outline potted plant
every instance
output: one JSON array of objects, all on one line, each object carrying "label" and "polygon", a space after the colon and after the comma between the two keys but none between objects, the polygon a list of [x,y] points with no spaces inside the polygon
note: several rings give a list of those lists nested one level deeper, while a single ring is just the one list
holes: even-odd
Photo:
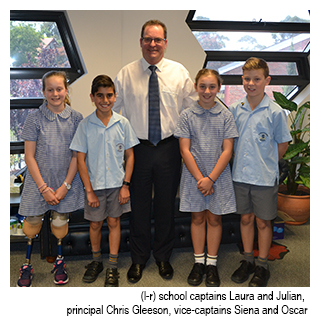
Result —
[{"label": "potted plant", "polygon": [[[283,181],[284,185],[279,185],[278,209],[282,214],[283,218],[287,218],[287,223],[294,224],[301,224],[306,222],[310,215],[310,135],[310,114],[307,112],[310,107],[310,100],[298,106],[295,102],[288,100],[282,93],[273,91],[273,93],[275,100],[282,108],[287,110],[290,112],[288,116],[291,124],[290,127],[290,132],[293,140],[290,143],[288,149],[282,159],[286,161],[288,168],[288,177]],[[293,201],[292,203],[287,201],[288,199]]]}]

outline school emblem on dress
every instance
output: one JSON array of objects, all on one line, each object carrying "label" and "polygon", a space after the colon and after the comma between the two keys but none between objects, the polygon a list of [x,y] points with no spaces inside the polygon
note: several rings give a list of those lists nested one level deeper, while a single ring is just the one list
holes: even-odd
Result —
[{"label": "school emblem on dress", "polygon": [[124,144],[120,143],[119,142],[116,146],[117,151],[119,152],[123,152],[124,148]]},{"label": "school emblem on dress", "polygon": [[268,134],[264,132],[260,132],[262,133],[259,133],[259,141],[266,141],[266,140],[268,136]]}]

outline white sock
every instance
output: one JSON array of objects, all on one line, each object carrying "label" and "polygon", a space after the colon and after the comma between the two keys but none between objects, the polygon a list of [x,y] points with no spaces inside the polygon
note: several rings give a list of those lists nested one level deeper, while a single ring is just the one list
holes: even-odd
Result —
[{"label": "white sock", "polygon": [[207,257],[206,264],[207,266],[210,265],[216,266],[217,264],[217,257],[219,256],[215,255],[217,256],[212,256],[208,254]]},{"label": "white sock", "polygon": [[203,254],[194,254],[195,263],[198,263],[205,264],[205,253],[201,253]]}]

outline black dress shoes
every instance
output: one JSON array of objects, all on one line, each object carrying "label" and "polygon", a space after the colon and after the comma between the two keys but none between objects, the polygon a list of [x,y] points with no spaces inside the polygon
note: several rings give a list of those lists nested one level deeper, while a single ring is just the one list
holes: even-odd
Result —
[{"label": "black dress shoes", "polygon": [[119,285],[119,274],[117,268],[107,268],[106,273],[105,282],[104,286],[107,287],[118,287]]},{"label": "black dress shoes", "polygon": [[193,267],[189,275],[187,280],[189,285],[196,286],[200,285],[202,282],[205,271],[205,265],[201,263],[194,263]]},{"label": "black dress shoes", "polygon": [[256,266],[255,272],[250,282],[249,283],[249,287],[266,287],[269,279],[270,277],[270,273],[269,269],[266,269],[261,266],[257,265],[259,266]]},{"label": "black dress shoes", "polygon": [[135,264],[133,263],[130,268],[127,274],[127,278],[129,282],[134,283],[136,283],[140,280],[142,276],[142,272],[145,267],[145,265],[143,264]]},{"label": "black dress shoes", "polygon": [[204,264],[200,263],[195,263],[188,277],[188,283],[193,286],[197,286],[201,284],[203,279],[204,274],[206,274],[206,278],[205,283],[207,287],[219,287],[220,285],[220,280],[217,268],[216,266],[212,265],[205,266]]},{"label": "black dress shoes", "polygon": [[219,287],[220,285],[220,280],[218,272],[217,267],[213,265],[207,265],[206,268],[206,278],[205,283],[207,287]]},{"label": "black dress shoes", "polygon": [[236,283],[241,283],[245,282],[254,271],[255,269],[255,264],[253,263],[251,263],[245,260],[242,260],[241,263],[242,263],[240,267],[235,271],[231,277],[232,281],[233,281]]},{"label": "black dress shoes", "polygon": [[85,267],[87,269],[83,277],[82,281],[86,283],[91,283],[95,281],[100,273],[102,272],[103,268],[103,262],[93,261]]},{"label": "black dress shoes", "polygon": [[159,272],[160,276],[164,279],[171,279],[173,276],[173,272],[174,272],[172,267],[169,261],[156,261],[156,265],[157,264],[159,268]]}]

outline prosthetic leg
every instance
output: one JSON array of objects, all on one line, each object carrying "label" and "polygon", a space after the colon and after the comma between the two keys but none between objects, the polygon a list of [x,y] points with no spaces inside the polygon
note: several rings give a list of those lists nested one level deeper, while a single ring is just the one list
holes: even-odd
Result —
[{"label": "prosthetic leg", "polygon": [[58,241],[58,257],[62,258],[62,239],[67,235],[68,231],[68,227],[69,215],[65,213],[66,214],[61,214],[55,211],[51,211],[51,219],[50,217],[51,225],[51,231],[57,239]]},{"label": "prosthetic leg", "polygon": [[41,216],[29,216],[25,219],[23,227],[23,231],[25,235],[26,235],[28,239],[28,243],[26,259],[26,264],[30,264],[31,253],[32,249],[32,241],[39,233],[42,227],[42,226],[44,215],[39,215]]},{"label": "prosthetic leg", "polygon": [[50,272],[55,274],[54,281],[55,284],[60,285],[66,284],[69,280],[64,259],[62,255],[62,239],[67,235],[68,231],[68,225],[69,215],[65,213],[63,214],[59,213],[55,211],[51,211],[51,230],[54,235],[57,239],[58,250],[58,254],[57,258],[54,263],[53,268],[54,269]]},{"label": "prosthetic leg", "polygon": [[[50,219],[51,223],[51,230],[54,235],[58,240],[58,255],[51,272],[55,274],[54,283],[59,285],[66,284],[69,280],[67,272],[65,268],[66,267],[62,253],[62,239],[67,235],[68,231],[68,222],[69,218],[68,214],[61,214],[55,211],[51,211]],[[42,227],[44,215],[38,216],[29,216],[25,219],[23,227],[23,233],[28,237],[26,260],[20,269],[20,276],[18,281],[17,286],[22,287],[30,287],[33,276],[33,269],[30,263],[32,247],[32,242],[34,238],[38,235]]]},{"label": "prosthetic leg", "polygon": [[30,287],[31,285],[31,281],[33,277],[33,269],[30,263],[32,247],[32,242],[34,238],[38,235],[42,227],[43,218],[44,214],[39,216],[28,216],[24,221],[23,230],[24,234],[28,237],[27,248],[26,259],[25,264],[22,265],[20,269],[20,276],[18,281],[17,286],[22,287]]}]

